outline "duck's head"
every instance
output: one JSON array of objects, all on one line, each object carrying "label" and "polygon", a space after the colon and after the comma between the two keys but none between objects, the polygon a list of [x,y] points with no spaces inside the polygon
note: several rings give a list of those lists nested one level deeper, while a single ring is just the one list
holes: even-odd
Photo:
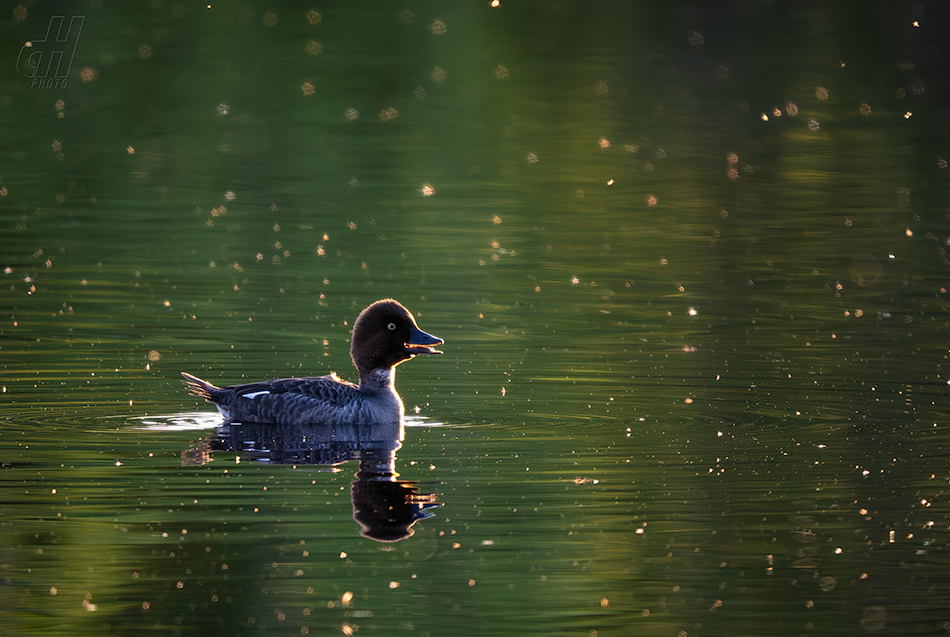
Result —
[{"label": "duck's head", "polygon": [[361,312],[353,326],[351,346],[351,357],[354,364],[361,373],[369,370],[390,368],[419,354],[441,354],[442,352],[431,347],[443,343],[442,339],[426,333],[419,329],[413,317],[403,305],[392,299],[383,299],[372,304]]}]

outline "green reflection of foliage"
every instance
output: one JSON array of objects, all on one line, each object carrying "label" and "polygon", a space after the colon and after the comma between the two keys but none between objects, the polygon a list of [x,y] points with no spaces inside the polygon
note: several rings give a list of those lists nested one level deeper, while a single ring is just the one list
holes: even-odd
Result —
[{"label": "green reflection of foliage", "polygon": [[[88,14],[74,73],[64,93],[31,92],[11,67],[0,75],[0,236],[2,247],[3,446],[0,615],[16,634],[188,633],[393,631],[547,634],[799,633],[938,626],[948,582],[928,528],[940,450],[946,339],[946,166],[935,124],[945,89],[927,70],[927,33],[891,2],[804,9],[779,3],[753,3],[723,14],[700,3],[525,4],[502,1],[501,6],[363,3],[342,6],[90,5],[56,7]],[[129,434],[125,417],[197,409],[176,380],[182,368],[222,381],[335,371],[349,378],[348,331],[362,306],[388,295],[404,301],[425,328],[446,339],[446,356],[400,367],[397,383],[409,409],[452,426],[411,428],[399,462],[407,478],[439,483],[444,510],[391,552],[359,540],[345,494],[352,476],[237,464],[227,455],[202,468],[179,465],[191,434]],[[0,25],[5,60],[49,19],[26,2],[27,16]]]}]

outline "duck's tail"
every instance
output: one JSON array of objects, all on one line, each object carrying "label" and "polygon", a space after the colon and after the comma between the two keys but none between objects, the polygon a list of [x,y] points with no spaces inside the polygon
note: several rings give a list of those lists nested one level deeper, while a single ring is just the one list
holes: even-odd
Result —
[{"label": "duck's tail", "polygon": [[213,402],[212,392],[220,388],[212,384],[185,372],[180,372],[183,377],[183,382],[190,393],[196,396],[203,398],[209,402]]}]

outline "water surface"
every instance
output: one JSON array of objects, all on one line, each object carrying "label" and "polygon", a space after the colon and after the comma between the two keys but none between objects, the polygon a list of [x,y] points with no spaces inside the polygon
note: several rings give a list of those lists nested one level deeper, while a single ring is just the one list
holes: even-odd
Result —
[{"label": "water surface", "polygon": [[[7,5],[0,16],[0,231],[1,246],[0,623],[4,635],[101,634],[738,635],[941,634],[950,627],[947,444],[948,260],[945,17],[934,3],[845,3],[828,8],[746,3],[722,10],[698,3],[517,4],[362,3],[354,6],[153,4],[117,7],[96,3]],[[220,384],[335,371],[352,380],[348,330],[361,308],[384,296],[406,303],[424,329],[445,338],[444,355],[402,365],[396,379],[409,416],[401,433],[340,434],[333,449],[319,430],[288,442],[275,431],[231,431],[180,386],[180,370]],[[37,90],[16,63],[24,41],[43,38],[52,15],[86,16],[65,88]],[[387,533],[368,532],[365,500],[405,506]]]}]

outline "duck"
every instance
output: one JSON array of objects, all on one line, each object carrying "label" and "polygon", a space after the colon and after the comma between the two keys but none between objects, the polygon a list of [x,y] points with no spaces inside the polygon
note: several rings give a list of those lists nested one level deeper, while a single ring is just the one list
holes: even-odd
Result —
[{"label": "duck", "polygon": [[228,423],[252,423],[290,425],[380,425],[401,423],[404,415],[404,405],[394,386],[395,366],[421,355],[435,355],[443,353],[433,347],[445,343],[442,339],[422,331],[409,311],[399,302],[390,298],[374,302],[360,313],[353,325],[350,354],[358,373],[359,384],[344,381],[334,373],[325,376],[288,378],[220,387],[182,371],[183,381],[190,393],[213,404]]}]

